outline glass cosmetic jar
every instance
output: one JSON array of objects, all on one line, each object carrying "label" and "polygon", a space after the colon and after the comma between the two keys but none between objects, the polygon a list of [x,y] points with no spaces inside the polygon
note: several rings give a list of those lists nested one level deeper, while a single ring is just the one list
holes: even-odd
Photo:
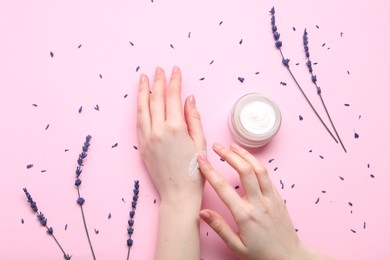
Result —
[{"label": "glass cosmetic jar", "polygon": [[277,134],[281,124],[281,113],[279,108],[275,102],[259,93],[251,93],[241,97],[234,105],[229,115],[229,127],[234,139],[240,144],[252,148],[264,146]]}]

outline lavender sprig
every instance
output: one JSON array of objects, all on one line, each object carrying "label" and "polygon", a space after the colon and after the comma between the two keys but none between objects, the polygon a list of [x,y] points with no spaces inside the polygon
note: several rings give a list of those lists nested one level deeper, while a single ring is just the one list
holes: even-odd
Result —
[{"label": "lavender sprig", "polygon": [[134,227],[134,221],[135,211],[137,204],[138,200],[139,188],[139,181],[135,179],[134,184],[133,195],[131,207],[131,212],[130,210],[129,215],[130,219],[128,221],[128,226],[127,230],[129,237],[129,238],[127,241],[128,249],[127,260],[129,260],[130,254],[130,249],[133,244],[133,241],[131,237],[132,237],[134,230],[133,225]]},{"label": "lavender sprig", "polygon": [[47,219],[41,211],[38,211],[38,208],[36,203],[32,198],[31,194],[28,192],[27,188],[23,188],[24,193],[31,208],[36,215],[41,225],[46,228],[46,232],[53,238],[60,249],[62,251],[64,259],[69,260],[71,259],[71,256],[64,251],[64,250],[57,239],[55,237],[53,228],[48,226],[47,223]]},{"label": "lavender sprig", "polygon": [[79,188],[82,182],[80,178],[80,176],[82,172],[82,168],[84,161],[84,160],[87,156],[87,153],[90,145],[90,141],[92,137],[89,135],[87,135],[83,146],[82,147],[82,153],[80,153],[77,162],[78,165],[75,172],[76,174],[75,185],[77,189],[78,197],[76,201],[77,203],[80,207],[84,226],[87,237],[92,254],[94,260],[96,260],[96,258],[91,241],[88,230],[87,226],[84,212],[83,207],[85,200],[80,194],[80,188]]},{"label": "lavender sprig", "polygon": [[286,67],[300,91],[315,114],[325,128],[337,144],[339,142],[338,141],[334,136],[322,119],[321,117],[316,110],[303,90],[295,77],[292,72],[289,66],[289,62],[290,60],[283,55],[282,48],[282,42],[280,39],[280,34],[277,30],[275,14],[275,9],[274,7],[270,10],[271,18],[271,27],[275,43],[276,48],[278,49],[281,55],[283,65]]},{"label": "lavender sprig", "polygon": [[320,98],[322,104],[330,122],[339,142],[340,142],[341,146],[346,153],[347,151],[338,133],[331,117],[323,99],[321,89],[318,85],[317,82],[317,77],[313,72],[312,63],[310,59],[310,55],[308,43],[309,43],[308,38],[308,34],[306,28],[305,28],[303,36],[303,42],[305,54],[307,60],[306,64],[308,69],[311,76],[312,83],[316,86],[317,93]]}]

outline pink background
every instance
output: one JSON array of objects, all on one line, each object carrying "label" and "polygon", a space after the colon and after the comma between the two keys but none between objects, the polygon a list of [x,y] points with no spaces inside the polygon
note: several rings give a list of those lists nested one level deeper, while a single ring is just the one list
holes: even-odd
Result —
[{"label": "pink background", "polygon": [[[284,198],[302,241],[339,259],[389,259],[388,237],[390,233],[389,189],[388,150],[390,143],[388,70],[389,66],[388,3],[382,0],[362,1],[258,1],[181,1],[177,0],[91,1],[1,1],[0,6],[0,98],[1,194],[0,259],[61,259],[60,251],[38,222],[25,199],[22,188],[27,187],[66,251],[73,255],[72,259],[91,259],[79,208],[75,202],[77,196],[74,184],[76,161],[86,134],[92,134],[91,146],[82,176],[81,193],[86,198],[85,211],[97,259],[124,259],[127,253],[126,232],[134,179],[140,179],[140,197],[135,219],[134,245],[131,250],[131,259],[152,259],[157,231],[158,198],[145,170],[138,151],[132,147],[137,144],[135,125],[137,82],[141,72],[152,76],[156,65],[161,65],[169,73],[173,65],[181,66],[184,76],[183,96],[195,94],[209,145],[210,159],[221,174],[234,186],[238,185],[237,175],[210,150],[210,144],[217,142],[227,145],[232,141],[227,125],[227,116],[234,102],[245,93],[260,92],[274,99],[281,108],[283,120],[279,135],[266,147],[253,152],[266,165],[272,178]],[[303,28],[308,28],[310,50],[323,95],[340,135],[348,150],[347,154],[331,139],[305,101],[283,65],[271,35],[269,10],[274,4],[276,9],[276,19],[286,57],[290,58],[291,68],[322,117],[326,118],[307,71],[302,43]],[[236,259],[209,227],[201,223],[202,258],[206,260]],[[231,216],[207,184],[204,194],[204,206],[219,211],[231,221]],[[26,164],[33,164],[32,169],[26,169]],[[236,77],[245,77],[241,84]],[[93,109],[98,103],[100,111]]]}]

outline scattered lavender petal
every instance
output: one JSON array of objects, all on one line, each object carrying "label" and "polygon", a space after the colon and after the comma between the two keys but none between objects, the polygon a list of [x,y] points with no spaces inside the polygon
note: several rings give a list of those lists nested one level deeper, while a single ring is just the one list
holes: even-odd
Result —
[{"label": "scattered lavender petal", "polygon": [[324,43],[323,42],[322,47],[325,47],[326,43]]},{"label": "scattered lavender petal", "polygon": [[347,103],[346,103],[343,105],[349,107],[351,105]]},{"label": "scattered lavender petal", "polygon": [[45,173],[47,171],[45,170],[41,170],[41,173]]},{"label": "scattered lavender petal", "polygon": [[47,130],[49,128],[50,124],[47,124],[46,128],[44,129]]},{"label": "scattered lavender petal", "polygon": [[239,185],[238,185],[234,187],[236,190],[239,189]]},{"label": "scattered lavender petal", "polygon": [[322,159],[323,159],[325,158],[321,155],[318,156]]},{"label": "scattered lavender petal", "polygon": [[280,84],[280,85],[285,86],[288,84],[286,83],[281,81]]},{"label": "scattered lavender petal", "polygon": [[95,234],[99,234],[99,229],[98,231],[95,227],[94,232],[95,230]]},{"label": "scattered lavender petal", "polygon": [[140,68],[140,66],[137,66],[135,71],[138,72]]},{"label": "scattered lavender petal", "polygon": [[211,65],[214,63],[214,60],[213,60],[208,64]]},{"label": "scattered lavender petal", "polygon": [[170,44],[170,46],[173,50],[174,48],[173,44]]},{"label": "scattered lavender petal", "polygon": [[295,184],[292,184],[291,187],[292,190],[295,186]]},{"label": "scattered lavender petal", "polygon": [[374,174],[370,174],[370,176],[371,178],[375,178],[375,175]]},{"label": "scattered lavender petal", "polygon": [[299,116],[299,120],[302,121],[303,119],[303,118],[300,114]]},{"label": "scattered lavender petal", "polygon": [[312,153],[312,150],[309,150],[309,153]]},{"label": "scattered lavender petal", "polygon": [[276,167],[272,170],[277,171],[278,169],[278,167]]},{"label": "scattered lavender petal", "polygon": [[326,193],[326,190],[323,190],[320,192],[325,193]]},{"label": "scattered lavender petal", "polygon": [[370,163],[368,163],[367,166],[367,168],[370,168]]},{"label": "scattered lavender petal", "polygon": [[219,159],[223,162],[225,162],[225,159],[221,158]]},{"label": "scattered lavender petal", "polygon": [[102,80],[102,74],[99,74],[99,76]]},{"label": "scattered lavender petal", "polygon": [[81,105],[78,111],[78,113],[81,113],[83,108]]},{"label": "scattered lavender petal", "polygon": [[108,214],[108,219],[111,219],[111,213]]},{"label": "scattered lavender petal", "polygon": [[25,167],[28,169],[32,168],[33,166],[33,164],[29,164]]},{"label": "scattered lavender petal", "polygon": [[138,147],[134,145],[133,148],[136,150],[138,150]]},{"label": "scattered lavender petal", "polygon": [[223,22],[224,21],[220,21],[219,24],[219,26],[221,26]]},{"label": "scattered lavender petal", "polygon": [[296,28],[294,27],[292,27],[293,31],[296,31]]},{"label": "scattered lavender petal", "polygon": [[34,103],[35,104],[31,104],[35,107],[39,106],[38,105]]},{"label": "scattered lavender petal", "polygon": [[70,150],[68,149],[63,150],[66,152],[67,152]]},{"label": "scattered lavender petal", "polygon": [[258,71],[254,73],[256,74],[254,75],[257,75],[261,72]]},{"label": "scattered lavender petal", "polygon": [[319,196],[315,202],[315,204],[318,204],[320,200]]},{"label": "scattered lavender petal", "polygon": [[96,106],[94,108],[95,110],[100,111],[100,108],[98,104],[96,104]]},{"label": "scattered lavender petal", "polygon": [[297,66],[301,64],[299,63],[294,64]]},{"label": "scattered lavender petal", "polygon": [[156,204],[156,199],[154,199],[153,203]]},{"label": "scattered lavender petal", "polygon": [[284,184],[282,180],[280,180],[281,188],[282,189],[284,189]]},{"label": "scattered lavender petal", "polygon": [[268,163],[270,163],[274,161],[274,159],[273,158],[269,160]]},{"label": "scattered lavender petal", "polygon": [[350,75],[349,69],[348,71],[347,69],[347,74]]},{"label": "scattered lavender petal", "polygon": [[316,28],[319,29],[319,27],[320,26],[316,25]]},{"label": "scattered lavender petal", "polygon": [[54,54],[51,50],[50,55],[52,59],[54,56]]},{"label": "scattered lavender petal", "polygon": [[188,33],[188,38],[191,38],[191,32]]},{"label": "scattered lavender petal", "polygon": [[355,233],[357,232],[353,229],[351,229],[350,228],[351,232]]},{"label": "scattered lavender petal", "polygon": [[114,148],[118,146],[118,143],[114,143],[116,144],[112,145],[112,148]]},{"label": "scattered lavender petal", "polygon": [[239,42],[240,46],[243,42],[243,39],[242,38]]},{"label": "scattered lavender petal", "polygon": [[355,132],[354,134],[354,138],[357,139],[359,138],[359,134]]},{"label": "scattered lavender petal", "polygon": [[241,77],[238,77],[238,79],[242,84],[244,82],[245,78]]},{"label": "scattered lavender petal", "polygon": [[130,41],[129,42],[131,46],[134,46],[134,43]]},{"label": "scattered lavender petal", "polygon": [[24,219],[22,217],[21,222],[23,225],[24,223]]},{"label": "scattered lavender petal", "polygon": [[366,222],[364,222],[363,225],[363,229],[366,229]]},{"label": "scattered lavender petal", "polygon": [[65,228],[64,226],[65,232],[67,230],[68,226],[68,224],[65,224]]},{"label": "scattered lavender petal", "polygon": [[198,80],[202,81],[206,79],[205,78],[203,77]]},{"label": "scattered lavender petal", "polygon": [[124,98],[127,98],[128,94],[126,94],[125,93]]},{"label": "scattered lavender petal", "polygon": [[80,44],[79,43],[78,48],[81,48],[82,46],[82,44]]},{"label": "scattered lavender petal", "polygon": [[352,207],[353,205],[353,203],[349,202],[348,201],[348,205]]},{"label": "scattered lavender petal", "polygon": [[121,201],[125,203],[127,202],[123,199],[125,198],[120,199],[123,200]]},{"label": "scattered lavender petal", "polygon": [[342,31],[341,33],[340,31],[340,35],[342,38],[344,33]]},{"label": "scattered lavender petal", "polygon": [[340,176],[339,175],[340,180],[344,181],[344,177]]}]

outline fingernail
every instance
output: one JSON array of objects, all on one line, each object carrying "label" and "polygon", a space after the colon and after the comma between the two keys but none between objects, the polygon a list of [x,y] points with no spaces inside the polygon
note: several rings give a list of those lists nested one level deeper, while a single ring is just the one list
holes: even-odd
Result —
[{"label": "fingernail", "polygon": [[200,152],[198,156],[199,161],[206,162],[207,160],[206,153],[204,152]]},{"label": "fingernail", "polygon": [[195,107],[196,105],[195,97],[192,95],[189,97],[189,101],[191,105]]},{"label": "fingernail", "polygon": [[178,72],[179,68],[176,66],[174,66],[172,70],[172,74],[174,74]]},{"label": "fingernail", "polygon": [[232,143],[231,146],[232,149],[235,150],[239,150],[241,147],[234,143]]},{"label": "fingernail", "polygon": [[156,67],[155,74],[155,75],[159,75],[162,71],[162,68],[160,67]]},{"label": "fingernail", "polygon": [[223,147],[223,146],[217,143],[214,143],[213,146],[214,150],[218,150],[217,151],[222,149]]},{"label": "fingernail", "polygon": [[144,83],[146,79],[146,75],[145,74],[141,74],[140,77],[140,83]]},{"label": "fingernail", "polygon": [[209,222],[211,219],[211,214],[207,211],[202,211],[200,212],[200,216],[205,222]]}]

